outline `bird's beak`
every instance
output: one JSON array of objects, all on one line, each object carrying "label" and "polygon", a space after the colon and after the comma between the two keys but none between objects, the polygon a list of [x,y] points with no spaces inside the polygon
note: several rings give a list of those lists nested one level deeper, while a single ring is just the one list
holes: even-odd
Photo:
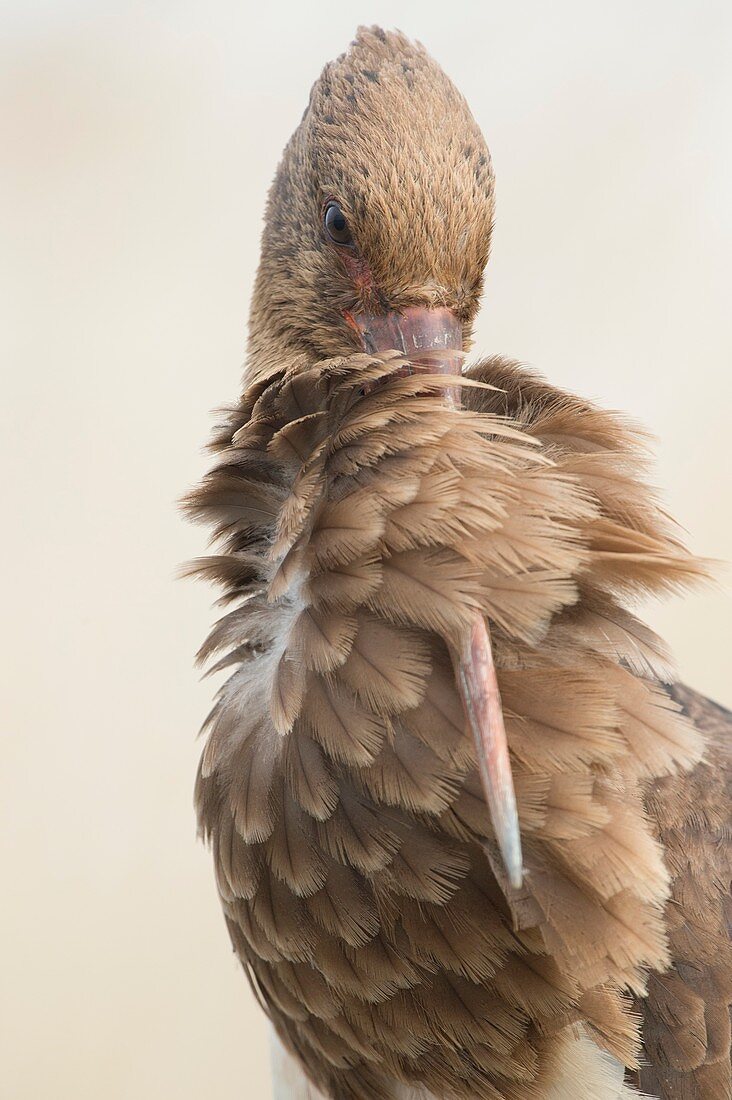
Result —
[{"label": "bird's beak", "polygon": [[[483,616],[478,614],[473,626],[453,655],[458,686],[475,744],[482,784],[497,843],[503,859],[511,886],[520,888],[523,873],[520,831],[507,739],[488,626]],[[365,352],[376,353],[395,349],[404,353],[414,372],[460,374],[462,358],[462,325],[453,312],[446,308],[409,307],[401,312],[346,314],[346,321],[359,333]],[[457,404],[459,391],[456,387],[445,391],[445,400]]]},{"label": "bird's beak", "polygon": [[365,351],[375,353],[395,349],[404,353],[415,369],[429,369],[431,373],[459,373],[462,354],[462,325],[454,313],[446,308],[427,308],[415,306],[407,308],[400,312],[368,313],[347,313],[346,320],[358,334]]}]

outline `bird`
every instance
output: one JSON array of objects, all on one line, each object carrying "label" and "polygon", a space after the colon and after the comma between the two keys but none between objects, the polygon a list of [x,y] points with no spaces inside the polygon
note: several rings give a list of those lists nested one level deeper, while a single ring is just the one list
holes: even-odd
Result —
[{"label": "bird", "polygon": [[201,834],[212,846],[217,887],[233,949],[274,1031],[283,1096],[336,1100],[615,1100],[640,1095],[681,1100],[730,1098],[730,713],[678,682],[667,647],[633,610],[640,597],[684,591],[708,578],[711,566],[690,554],[648,482],[648,439],[629,419],[556,388],[532,369],[497,355],[467,364],[494,224],[494,172],[486,142],[462,95],[424,48],[399,32],[363,26],[343,56],[325,66],[281,161],[268,197],[241,396],[220,414],[210,442],[212,468],[184,500],[188,516],[212,529],[213,550],[184,569],[220,586],[222,613],[197,656],[212,672],[226,674],[208,718],[195,795]]}]

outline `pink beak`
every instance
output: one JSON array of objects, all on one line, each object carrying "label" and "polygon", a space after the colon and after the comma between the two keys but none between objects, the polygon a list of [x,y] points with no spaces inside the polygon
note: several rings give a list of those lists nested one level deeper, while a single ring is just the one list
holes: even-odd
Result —
[{"label": "pink beak", "polygon": [[[488,626],[483,616],[479,615],[454,657],[458,686],[475,743],[483,789],[497,843],[503,859],[511,886],[518,889],[522,883],[523,870],[520,830],[507,739]],[[462,325],[452,311],[446,308],[409,307],[401,312],[347,314],[348,323],[359,333],[365,351],[375,353],[395,349],[404,353],[415,372],[460,374],[462,358]],[[458,403],[457,388],[445,391],[445,400]]]},{"label": "pink beak", "polygon": [[[374,353],[394,349],[401,351],[418,367],[434,356],[434,362],[443,357],[446,365],[442,372],[459,373],[462,350],[462,325],[451,310],[444,308],[429,309],[418,307],[409,307],[400,313],[392,312],[377,314],[350,314],[348,319],[352,326],[357,329],[366,351]],[[457,354],[452,360],[443,353],[453,351]]]}]

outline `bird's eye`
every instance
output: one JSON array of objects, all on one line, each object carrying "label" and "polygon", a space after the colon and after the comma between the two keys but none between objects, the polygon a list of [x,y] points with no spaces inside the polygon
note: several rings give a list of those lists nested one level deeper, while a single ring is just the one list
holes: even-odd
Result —
[{"label": "bird's eye", "polygon": [[349,246],[353,244],[353,240],[348,223],[338,203],[334,201],[330,201],[327,206],[324,213],[324,225],[326,233],[332,242],[340,245]]}]

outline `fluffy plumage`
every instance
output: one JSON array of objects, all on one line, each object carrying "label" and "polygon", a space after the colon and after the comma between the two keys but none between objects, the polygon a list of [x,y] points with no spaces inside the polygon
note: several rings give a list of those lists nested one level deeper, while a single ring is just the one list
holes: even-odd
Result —
[{"label": "fluffy plumage", "polygon": [[[731,864],[717,780],[703,762],[704,736],[688,696],[663,690],[670,662],[664,646],[628,609],[635,595],[681,588],[703,576],[643,480],[644,442],[622,419],[556,390],[514,362],[487,359],[448,384],[461,392],[462,407],[445,401],[445,377],[415,374],[402,353],[354,354],[342,315],[354,306],[353,292],[314,233],[312,211],[349,172],[348,214],[384,300],[449,305],[469,325],[477,305],[492,216],[492,181],[485,146],[462,100],[428,56],[401,37],[371,31],[321,77],[273,187],[253,317],[248,377],[242,398],[215,432],[213,469],[187,501],[189,514],[213,528],[218,554],[191,567],[221,584],[228,609],[200,653],[230,673],[209,719],[196,796],[202,831],[213,842],[218,884],[232,943],[282,1042],[324,1096],[340,1100],[403,1098],[558,1100],[631,1094],[617,1074],[621,1062],[655,1095],[721,1098],[729,1087],[728,948],[722,913]],[[490,620],[521,824],[527,878],[520,892],[506,883],[455,681],[452,654],[477,614]],[[471,197],[473,221],[436,216],[435,194],[451,209]],[[341,145],[346,112],[371,120]],[[404,143],[389,140],[396,105],[407,120]],[[640,1012],[645,1015],[645,1053],[655,1068],[641,1068]],[[407,234],[421,202],[424,233]],[[401,216],[386,201],[398,191],[407,204]],[[450,120],[449,140],[434,148],[444,120]]]},{"label": "fluffy plumage", "polygon": [[[552,390],[520,368],[493,360],[472,369],[470,376],[501,390],[470,389],[466,409],[447,409],[433,386],[390,373],[396,358],[386,356],[384,384],[364,396],[362,379],[380,360],[357,356],[282,375],[246,393],[224,436],[237,444],[219,447],[218,464],[191,502],[191,511],[209,521],[217,504],[226,560],[255,554],[258,569],[217,573],[239,606],[215,628],[210,650],[231,646],[238,664],[213,712],[198,794],[204,828],[215,840],[223,902],[238,946],[280,1030],[297,1048],[315,1080],[334,1096],[390,1095],[393,1081],[421,1081],[438,1095],[472,1095],[547,1095],[542,1081],[573,1020],[629,1065],[637,1058],[638,1034],[621,990],[645,993],[648,968],[665,969],[670,957],[663,918],[670,878],[643,801],[648,782],[695,765],[703,750],[700,736],[661,689],[633,672],[642,639],[642,671],[667,660],[658,642],[617,603],[625,591],[696,578],[700,568],[682,549],[638,476],[639,442],[619,420]],[[490,830],[445,646],[478,607],[491,616],[529,869],[524,893],[504,897],[489,868]],[[604,493],[605,480],[583,476],[578,456],[589,454],[627,467]],[[275,443],[292,422],[311,430],[306,461]],[[415,432],[376,448],[385,420],[406,418]],[[612,559],[596,546],[596,531],[611,523],[621,533]],[[296,422],[289,421],[293,384],[309,397]],[[240,478],[242,507],[234,510],[220,487]],[[389,488],[400,456],[417,472]],[[274,503],[256,512],[246,506],[251,499]],[[420,522],[403,522],[418,502]],[[410,548],[402,549],[402,527],[410,531]]]}]

